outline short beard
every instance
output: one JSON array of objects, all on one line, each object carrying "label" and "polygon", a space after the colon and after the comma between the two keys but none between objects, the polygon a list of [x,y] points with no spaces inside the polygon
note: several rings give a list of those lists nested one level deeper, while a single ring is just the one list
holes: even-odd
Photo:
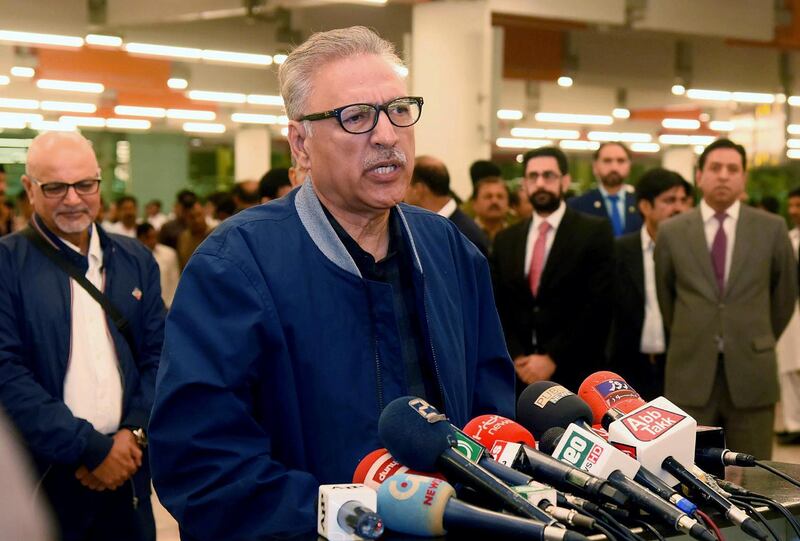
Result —
[{"label": "short beard", "polygon": [[57,216],[53,218],[55,225],[63,232],[69,234],[75,234],[80,233],[88,229],[92,222],[92,219],[87,215],[79,220],[67,220]]},{"label": "short beard", "polygon": [[624,180],[619,174],[615,172],[611,172],[605,176],[600,179],[603,186],[608,187],[615,188],[623,184]]},{"label": "short beard", "polygon": [[543,189],[539,189],[529,196],[529,200],[534,209],[538,213],[545,213],[549,214],[557,210],[561,203],[562,195],[560,188],[559,190],[559,194],[557,195]]}]

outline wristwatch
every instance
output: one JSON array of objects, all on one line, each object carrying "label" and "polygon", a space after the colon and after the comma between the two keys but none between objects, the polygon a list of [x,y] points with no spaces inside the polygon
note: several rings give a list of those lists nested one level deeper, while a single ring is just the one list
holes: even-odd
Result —
[{"label": "wristwatch", "polygon": [[136,442],[141,449],[147,448],[148,442],[147,435],[143,428],[139,427],[132,430],[131,431],[134,437]]}]

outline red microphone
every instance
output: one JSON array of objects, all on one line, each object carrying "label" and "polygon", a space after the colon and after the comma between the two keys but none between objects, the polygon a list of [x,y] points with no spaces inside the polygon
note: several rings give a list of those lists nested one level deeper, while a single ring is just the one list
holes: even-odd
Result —
[{"label": "red microphone", "polygon": [[523,443],[535,449],[535,441],[531,433],[519,424],[509,419],[496,415],[481,415],[468,422],[464,427],[463,431],[473,439],[490,449],[493,443],[497,440],[502,440],[517,443]]},{"label": "red microphone", "polygon": [[400,473],[420,475],[444,479],[443,475],[437,474],[416,472],[401,464],[384,448],[380,448],[365,456],[357,466],[353,475],[352,482],[364,484],[376,490],[387,479],[392,476]]},{"label": "red microphone", "polygon": [[580,386],[578,394],[590,407],[592,411],[594,424],[602,424],[603,417],[612,407],[623,413],[628,413],[646,403],[636,391],[618,374],[608,371],[599,371],[587,377]]}]

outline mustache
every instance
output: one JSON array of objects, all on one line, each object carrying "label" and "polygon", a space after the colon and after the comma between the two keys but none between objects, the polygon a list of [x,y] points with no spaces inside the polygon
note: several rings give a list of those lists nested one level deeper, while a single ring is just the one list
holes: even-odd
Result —
[{"label": "mustache", "polygon": [[380,164],[388,161],[395,162],[402,166],[407,165],[407,159],[405,154],[402,150],[395,148],[386,148],[368,156],[364,159],[363,166],[365,170],[371,169]]},{"label": "mustache", "polygon": [[84,213],[89,214],[90,212],[88,205],[83,204],[78,206],[73,207],[61,206],[54,210],[54,215],[59,215],[59,214],[80,212]]}]

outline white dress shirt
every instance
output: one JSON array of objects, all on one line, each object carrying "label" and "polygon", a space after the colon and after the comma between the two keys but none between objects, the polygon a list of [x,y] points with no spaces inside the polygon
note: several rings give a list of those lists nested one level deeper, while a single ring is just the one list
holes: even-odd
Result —
[{"label": "white dress shirt", "polygon": [[665,352],[665,340],[663,322],[658,303],[656,291],[655,268],[653,255],[655,243],[644,225],[640,230],[644,269],[645,303],[645,313],[640,344],[640,352],[647,354],[660,354]]},{"label": "white dress shirt", "polygon": [[156,244],[153,254],[160,271],[160,279],[162,294],[162,298],[166,307],[170,308],[178,284],[180,273],[180,269],[176,250],[168,246],[161,244]]},{"label": "white dress shirt", "polygon": [[436,213],[439,215],[449,219],[452,215],[457,209],[457,205],[456,201],[452,198],[448,199],[450,200]]},{"label": "white dress shirt", "polygon": [[[725,211],[727,217],[722,224],[727,238],[725,266],[725,283],[728,282],[733,251],[735,243],[736,226],[738,221],[741,204],[738,200]],[[716,211],[709,206],[704,200],[701,200],[700,209],[708,249],[710,254],[714,239],[719,228],[719,222],[715,217]]]},{"label": "white dress shirt", "polygon": [[132,238],[137,238],[137,230],[136,226],[131,228],[127,228],[121,221],[117,221],[119,222],[112,223],[107,226],[104,226],[105,231],[109,233],[113,233],[118,234]]},{"label": "white dress shirt", "polygon": [[547,221],[550,225],[547,235],[545,254],[542,269],[546,268],[546,263],[558,228],[566,210],[566,205],[562,199],[558,208],[546,218],[541,217],[538,213],[534,212],[532,221],[529,229],[526,243],[524,275],[528,278],[530,271],[531,261],[533,253],[533,248],[539,235],[539,226],[543,221]]},{"label": "white dress shirt", "polygon": [[[64,401],[75,417],[83,418],[92,424],[95,429],[104,434],[112,434],[118,430],[122,414],[122,381],[117,354],[108,328],[105,311],[80,284],[70,278],[71,295],[72,299],[70,355],[64,385]],[[90,241],[88,254],[89,266],[85,277],[102,292],[104,286],[103,253],[94,223],[90,232]],[[64,240],[68,248],[81,252],[78,247]]]}]

